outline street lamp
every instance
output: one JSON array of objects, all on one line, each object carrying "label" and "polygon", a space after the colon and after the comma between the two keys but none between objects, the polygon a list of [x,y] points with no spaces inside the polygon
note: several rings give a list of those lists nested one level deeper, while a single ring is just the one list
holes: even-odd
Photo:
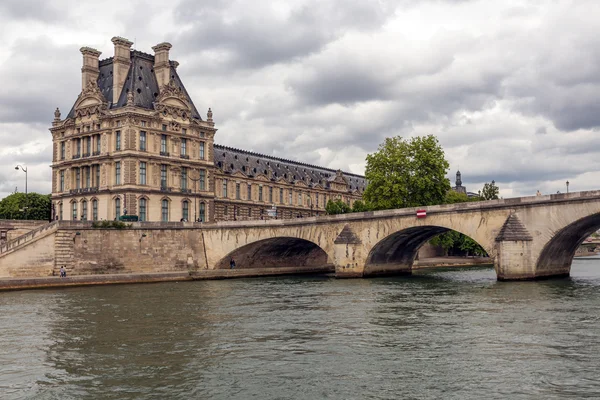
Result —
[{"label": "street lamp", "polygon": [[197,173],[197,178],[196,175],[196,170],[192,170],[190,174],[188,175],[189,179],[193,181],[194,183],[194,197],[193,195],[194,201],[194,222],[197,222],[197,211],[196,207],[197,199],[197,182],[201,179],[199,171]]},{"label": "street lamp", "polygon": [[28,195],[27,186],[27,168],[20,165],[15,166],[15,170],[19,170],[20,168],[24,173],[25,171],[25,196],[26,194],[25,201],[25,220],[27,220],[28,212],[28,198],[27,193]]},{"label": "street lamp", "polygon": [[569,181],[568,180],[566,181],[567,195],[569,192]]}]

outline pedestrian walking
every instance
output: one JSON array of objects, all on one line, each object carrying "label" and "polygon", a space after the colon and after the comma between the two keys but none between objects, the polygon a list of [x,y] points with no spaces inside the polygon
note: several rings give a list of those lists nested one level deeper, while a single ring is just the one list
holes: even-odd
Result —
[{"label": "pedestrian walking", "polygon": [[66,271],[64,267],[65,266],[61,266],[60,271],[60,277],[62,278],[66,277]]}]

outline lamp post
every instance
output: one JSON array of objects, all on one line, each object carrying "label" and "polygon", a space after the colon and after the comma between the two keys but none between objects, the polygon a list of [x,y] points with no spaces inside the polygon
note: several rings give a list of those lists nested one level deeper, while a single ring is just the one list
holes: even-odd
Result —
[{"label": "lamp post", "polygon": [[568,180],[566,181],[567,195],[569,192],[569,181]]},{"label": "lamp post", "polygon": [[28,212],[28,198],[27,193],[28,195],[27,182],[27,168],[20,165],[15,166],[15,170],[19,170],[20,168],[24,173],[25,171],[25,196],[26,194],[25,201],[25,220],[27,220]]}]

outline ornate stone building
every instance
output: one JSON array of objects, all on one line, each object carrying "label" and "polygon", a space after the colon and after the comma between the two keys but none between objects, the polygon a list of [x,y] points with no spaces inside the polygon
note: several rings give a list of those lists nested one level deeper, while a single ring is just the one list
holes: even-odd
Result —
[{"label": "ornate stone building", "polygon": [[286,218],[323,214],[328,199],[341,199],[349,204],[361,198],[365,185],[365,177],[214,144],[216,129],[210,107],[205,120],[201,117],[177,73],[178,62],[169,60],[170,43],[161,43],[153,47],[154,55],[131,50],[132,41],[114,36],[114,57],[99,61],[100,51],[83,47],[82,90],[66,118],[62,119],[58,108],[50,131],[53,137],[52,198],[56,217],[65,220],[113,220],[124,214],[138,215],[141,221],[156,221],[257,219],[271,217]]}]

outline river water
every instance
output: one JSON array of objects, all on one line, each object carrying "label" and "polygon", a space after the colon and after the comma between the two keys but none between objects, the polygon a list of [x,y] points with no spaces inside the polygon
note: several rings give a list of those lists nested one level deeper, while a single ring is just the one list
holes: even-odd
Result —
[{"label": "river water", "polygon": [[534,282],[497,282],[492,268],[420,271],[411,277],[345,280],[322,277],[289,277],[94,287],[0,293],[0,399],[348,399],[505,399],[600,398],[600,259],[574,260],[571,279]]}]

